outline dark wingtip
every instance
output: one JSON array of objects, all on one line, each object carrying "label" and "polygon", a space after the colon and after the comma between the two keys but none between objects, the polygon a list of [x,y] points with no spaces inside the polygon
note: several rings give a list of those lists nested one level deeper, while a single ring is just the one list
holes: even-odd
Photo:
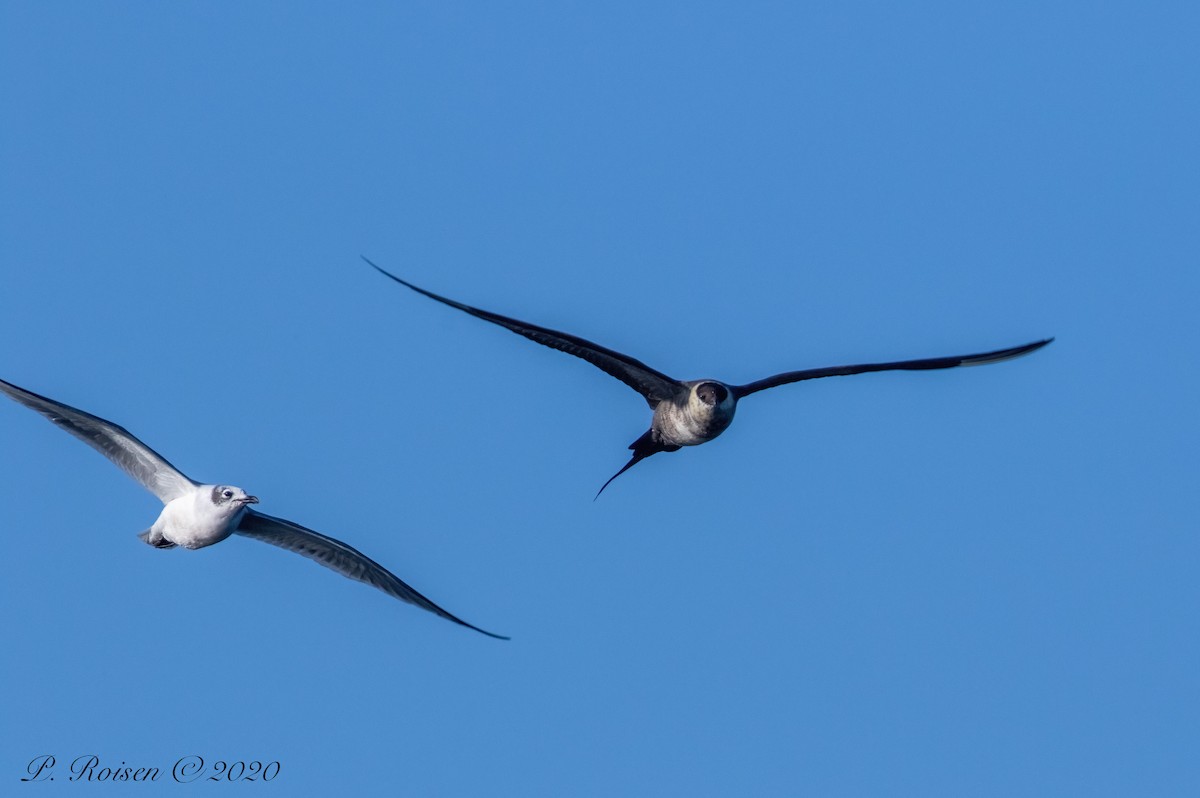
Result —
[{"label": "dark wingtip", "polygon": [[439,607],[432,611],[439,616],[467,628],[492,638],[502,640],[511,640],[509,636],[493,633],[469,623]]},{"label": "dark wingtip", "polygon": [[1048,345],[1054,341],[1054,337],[1053,337],[1006,349],[963,358],[960,365],[966,366],[981,365],[1001,362],[1025,356],[1034,352]]},{"label": "dark wingtip", "polygon": [[369,265],[385,276],[402,285],[418,291],[424,292],[402,279],[379,266],[364,255],[359,256]]},{"label": "dark wingtip", "polygon": [[460,625],[492,638],[506,641],[512,639],[508,636],[502,635],[490,632],[465,621],[458,617],[449,613],[438,607],[435,613]]},{"label": "dark wingtip", "polygon": [[997,354],[1001,356],[997,360],[1004,360],[1019,357],[1030,354],[1048,345],[1055,340],[1053,337],[1048,338],[1033,342],[1007,350],[1003,350]]},{"label": "dark wingtip", "polygon": [[359,256],[369,265],[386,276],[398,281],[398,278],[388,272],[376,264],[364,255]]},{"label": "dark wingtip", "polygon": [[1041,340],[1033,342],[1022,347],[1015,348],[1017,356],[1020,356],[1034,352],[1048,345],[1054,341],[1056,337],[1052,336]]},{"label": "dark wingtip", "polygon": [[462,622],[464,626],[474,630],[482,634],[495,639],[509,641],[511,637],[490,632],[465,622]]},{"label": "dark wingtip", "polygon": [[359,255],[363,260],[383,275],[404,286],[416,292],[448,305],[475,315],[480,315],[478,310],[438,295],[412,284],[379,266],[364,255]]}]

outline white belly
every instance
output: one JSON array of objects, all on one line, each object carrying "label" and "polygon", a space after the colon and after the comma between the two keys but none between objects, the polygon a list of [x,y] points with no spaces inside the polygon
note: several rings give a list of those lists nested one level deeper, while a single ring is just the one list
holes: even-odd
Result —
[{"label": "white belly", "polygon": [[198,501],[194,495],[178,497],[166,505],[151,530],[171,542],[188,549],[198,549],[217,543],[229,537],[234,532],[243,512],[231,516],[216,511],[215,506],[204,507],[205,497]]},{"label": "white belly", "polygon": [[712,408],[694,403],[680,406],[666,400],[656,408],[653,424],[662,440],[678,446],[694,446],[710,441],[722,433],[731,423],[733,415],[733,407],[726,408]]}]

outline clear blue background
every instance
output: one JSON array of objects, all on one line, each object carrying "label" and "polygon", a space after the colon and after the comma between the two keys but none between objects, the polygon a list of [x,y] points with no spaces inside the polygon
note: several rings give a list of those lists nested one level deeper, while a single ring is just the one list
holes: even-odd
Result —
[{"label": "clear blue background", "polygon": [[[514,640],[491,641],[260,543],[240,538],[200,552],[154,551],[135,538],[159,513],[157,501],[96,454],[15,403],[0,403],[0,521],[7,565],[0,587],[0,786],[16,795],[80,789],[17,782],[38,754],[167,768],[182,755],[282,762],[278,779],[246,789],[282,795],[921,795],[1186,795],[1200,783],[1197,486],[1200,14],[1193,3],[354,4],[6,3],[1,16],[0,377],[126,425],[194,478],[244,485],[265,509],[353,543],[455,613]],[[982,351],[1055,335],[1058,342],[1029,358],[982,369],[811,381],[747,399],[732,429],[712,445],[647,460],[590,501],[650,419],[642,398],[596,369],[410,293],[364,266],[360,253],[434,291],[625,350],[673,376],[742,382],[792,368]],[[169,784],[109,787],[107,795],[185,788]]]}]

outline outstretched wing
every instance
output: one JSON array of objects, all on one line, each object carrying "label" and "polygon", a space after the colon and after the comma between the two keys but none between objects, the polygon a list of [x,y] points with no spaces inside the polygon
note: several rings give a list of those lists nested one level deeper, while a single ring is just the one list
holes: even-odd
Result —
[{"label": "outstretched wing", "polygon": [[443,609],[415,590],[386,569],[351,546],[291,522],[249,509],[242,519],[236,532],[299,554],[331,569],[344,576],[372,586],[394,597],[431,612],[445,619],[498,639],[510,638],[489,632],[464,621]]},{"label": "outstretched wing", "polygon": [[1055,340],[1051,338],[1015,347],[978,354],[892,362],[821,368],[783,373],[741,386],[732,386],[733,394],[738,398],[763,390],[781,385],[806,380],[834,376],[841,376],[889,370],[928,370],[988,364],[1016,358],[1031,353]]},{"label": "outstretched wing", "polygon": [[197,484],[180,472],[164,458],[120,426],[85,412],[0,380],[0,390],[16,401],[41,414],[58,426],[96,449],[161,500],[164,504],[192,490]]},{"label": "outstretched wing", "polygon": [[476,317],[496,324],[545,346],[579,357],[626,384],[643,395],[653,409],[659,402],[674,395],[680,386],[679,382],[633,358],[576,336],[527,323],[460,303],[415,286],[383,269],[363,256],[366,262],[387,277],[423,295]]}]

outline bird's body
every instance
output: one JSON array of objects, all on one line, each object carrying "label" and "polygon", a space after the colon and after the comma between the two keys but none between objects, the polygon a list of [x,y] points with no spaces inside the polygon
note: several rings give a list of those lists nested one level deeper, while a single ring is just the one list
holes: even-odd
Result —
[{"label": "bird's body", "polygon": [[259,500],[236,486],[198,483],[183,475],[168,461],[121,426],[1,380],[0,391],[41,415],[97,450],[159,498],[165,505],[153,525],[138,536],[145,542],[157,548],[198,549],[217,544],[236,534],[256,539],[300,554],[351,579],[357,580],[453,622],[492,637],[501,637],[468,623],[447,612],[353,547],[284,519],[276,518],[249,508]]},{"label": "bird's body", "polygon": [[248,505],[259,502],[256,497],[247,495],[243,489],[219,485],[198,485],[191,491],[168,502],[151,528],[139,535],[144,541],[158,548],[177,546],[189,549],[198,549],[218,543],[234,534],[247,511]]},{"label": "bird's body", "polygon": [[730,387],[713,380],[700,380],[684,383],[685,391],[680,391],[670,398],[659,402],[654,409],[651,428],[658,440],[665,445],[678,447],[699,445],[715,439],[731,425],[736,409],[736,400]]},{"label": "bird's body", "polygon": [[812,379],[893,370],[918,371],[994,363],[1026,355],[1050,343],[1054,339],[1046,339],[1015,347],[977,354],[810,369],[783,373],[742,385],[734,385],[715,380],[676,380],[638,360],[574,335],[542,327],[464,304],[416,286],[388,272],[364,257],[367,263],[392,280],[431,299],[507,329],[540,344],[583,359],[632,388],[643,396],[654,412],[650,428],[629,446],[633,453],[629,461],[601,487],[600,493],[618,476],[643,459],[660,452],[673,452],[683,447],[700,445],[716,438],[732,423],[738,402],[746,396],[772,387]]}]

